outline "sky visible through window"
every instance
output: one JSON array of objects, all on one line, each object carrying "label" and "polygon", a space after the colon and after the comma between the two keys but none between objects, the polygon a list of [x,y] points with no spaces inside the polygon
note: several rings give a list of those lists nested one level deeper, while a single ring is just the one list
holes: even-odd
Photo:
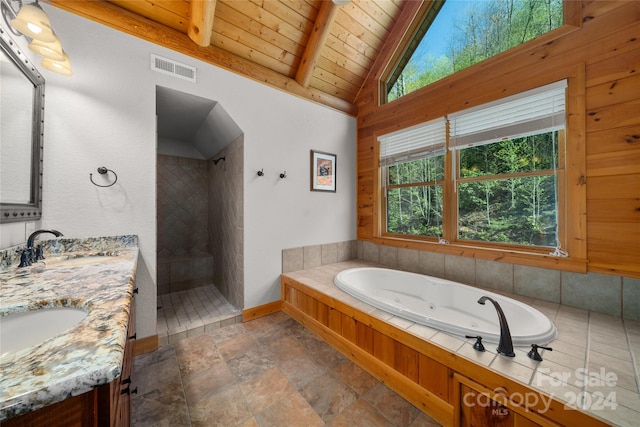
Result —
[{"label": "sky visible through window", "polygon": [[387,85],[388,102],[394,100],[454,73],[548,32],[562,25],[562,0],[446,0],[430,25],[426,33],[414,52],[407,52],[411,57],[402,70],[396,69]]},{"label": "sky visible through window", "polygon": [[448,43],[452,38],[455,22],[460,20],[464,15],[466,9],[470,6],[473,1],[463,0],[448,0],[442,7],[437,17],[431,25],[429,30],[416,50],[413,57],[417,60],[424,59],[426,55],[430,54],[437,58],[447,53],[447,47]]}]

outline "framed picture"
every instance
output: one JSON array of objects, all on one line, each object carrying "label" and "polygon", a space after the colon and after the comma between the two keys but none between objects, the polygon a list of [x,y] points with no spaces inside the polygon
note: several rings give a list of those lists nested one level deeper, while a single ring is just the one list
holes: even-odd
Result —
[{"label": "framed picture", "polygon": [[311,150],[311,191],[321,191],[336,192],[336,166],[337,156],[334,154],[327,153]]}]

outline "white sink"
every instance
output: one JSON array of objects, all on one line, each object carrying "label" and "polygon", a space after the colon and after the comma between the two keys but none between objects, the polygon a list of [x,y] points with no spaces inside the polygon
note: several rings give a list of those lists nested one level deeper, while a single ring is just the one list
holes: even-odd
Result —
[{"label": "white sink", "polygon": [[37,345],[49,339],[59,335],[76,325],[86,317],[89,313],[81,309],[69,307],[57,307],[53,308],[44,308],[30,311],[13,313],[0,317],[0,355],[16,352],[29,347]]}]

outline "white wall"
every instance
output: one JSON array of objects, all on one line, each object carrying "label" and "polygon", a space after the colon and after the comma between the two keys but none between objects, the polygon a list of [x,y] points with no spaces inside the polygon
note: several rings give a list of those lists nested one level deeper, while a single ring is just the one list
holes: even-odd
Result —
[{"label": "white wall", "polygon": [[[155,173],[156,151],[155,113],[155,85],[162,86],[218,101],[245,133],[245,197],[244,214],[245,236],[245,309],[279,299],[279,275],[283,248],[356,239],[356,123],[354,118],[268,87],[218,68],[116,31],[44,4],[53,26],[71,60],[75,76],[63,77],[41,69],[46,80],[45,139],[43,218],[39,227],[58,229],[70,237],[135,234],[140,237],[141,265],[137,280],[140,291],[137,304],[139,337],[155,334],[156,304],[156,262]],[[337,194],[309,192],[310,148],[337,154]],[[197,67],[198,84],[192,83],[150,71],[151,52]],[[109,188],[98,188],[89,183],[89,172],[98,180],[105,178],[95,173],[100,165],[117,171],[119,183]],[[24,237],[25,224],[1,225],[2,247],[20,243]],[[256,172],[264,167],[265,177],[257,177]],[[288,176],[283,181],[277,176],[285,170]]]}]

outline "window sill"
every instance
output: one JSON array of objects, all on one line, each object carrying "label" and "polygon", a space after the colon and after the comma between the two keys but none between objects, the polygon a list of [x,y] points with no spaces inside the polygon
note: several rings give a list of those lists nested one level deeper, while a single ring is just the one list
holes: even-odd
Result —
[{"label": "window sill", "polygon": [[470,244],[451,243],[447,244],[441,244],[437,242],[413,239],[394,236],[375,237],[372,242],[379,245],[429,252],[440,253],[447,255],[453,255],[507,263],[581,273],[587,273],[587,260],[568,257],[560,257],[549,255],[543,250],[527,252],[510,249],[483,247]]}]

